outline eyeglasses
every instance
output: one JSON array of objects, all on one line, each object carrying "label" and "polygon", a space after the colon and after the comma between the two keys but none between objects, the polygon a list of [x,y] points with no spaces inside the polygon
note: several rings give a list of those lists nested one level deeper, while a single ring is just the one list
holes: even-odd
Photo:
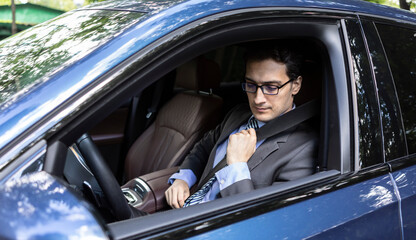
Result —
[{"label": "eyeglasses", "polygon": [[291,79],[287,81],[287,82],[280,86],[272,85],[259,85],[252,83],[246,82],[241,84],[243,91],[250,93],[256,93],[258,88],[260,88],[265,95],[276,95],[278,94],[280,89],[284,87],[285,85],[294,80],[295,79]]}]

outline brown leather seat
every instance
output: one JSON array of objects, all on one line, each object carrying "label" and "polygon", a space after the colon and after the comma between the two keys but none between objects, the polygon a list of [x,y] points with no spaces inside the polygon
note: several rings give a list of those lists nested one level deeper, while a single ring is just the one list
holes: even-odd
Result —
[{"label": "brown leather seat", "polygon": [[144,174],[174,166],[179,165],[193,146],[203,135],[207,131],[215,127],[219,122],[221,115],[222,99],[215,95],[208,93],[210,89],[218,87],[221,78],[219,67],[213,62],[203,58],[198,58],[183,65],[177,69],[175,86],[190,90],[181,92],[176,95],[161,108],[155,120],[133,144],[128,153],[125,166],[126,181]]}]

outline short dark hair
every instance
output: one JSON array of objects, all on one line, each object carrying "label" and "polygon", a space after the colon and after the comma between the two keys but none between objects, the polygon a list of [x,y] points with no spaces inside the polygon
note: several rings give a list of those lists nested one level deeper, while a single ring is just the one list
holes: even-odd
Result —
[{"label": "short dark hair", "polygon": [[257,42],[248,46],[245,55],[245,63],[252,61],[261,61],[269,59],[285,64],[286,68],[286,73],[290,79],[295,79],[299,76],[301,76],[301,71],[303,59],[302,55],[297,51],[294,45],[283,41],[275,40],[277,41],[267,41]]}]

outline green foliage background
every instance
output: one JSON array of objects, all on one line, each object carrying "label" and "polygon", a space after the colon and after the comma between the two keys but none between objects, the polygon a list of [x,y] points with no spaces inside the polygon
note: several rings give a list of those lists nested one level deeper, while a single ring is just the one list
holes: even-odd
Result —
[{"label": "green foliage background", "polygon": [[[74,2],[74,0],[15,0],[15,4],[25,3],[29,3],[41,5],[47,7],[61,10],[65,11],[69,11],[77,8],[81,6],[77,6]],[[87,5],[96,2],[106,1],[104,0],[84,0],[84,4],[82,5]],[[11,0],[0,0],[0,5],[11,5]]]},{"label": "green foliage background", "polygon": [[[47,7],[61,10],[65,11],[69,11],[77,8],[79,6],[76,6],[73,0],[15,0],[15,4],[26,3],[30,3],[39,5]],[[0,0],[0,5],[11,5],[11,0]]]},{"label": "green foliage background", "polygon": [[376,3],[393,7],[400,8],[400,6],[399,2],[402,1],[403,1],[410,5],[410,10],[414,12],[415,12],[416,8],[416,4],[415,0],[364,0],[364,1]]}]

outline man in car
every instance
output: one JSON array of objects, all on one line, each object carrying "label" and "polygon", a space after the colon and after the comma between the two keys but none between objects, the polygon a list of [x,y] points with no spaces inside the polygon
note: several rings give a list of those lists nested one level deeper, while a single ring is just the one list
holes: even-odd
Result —
[{"label": "man in car", "polygon": [[[318,139],[316,132],[304,123],[264,140],[257,141],[255,129],[261,127],[268,122],[294,109],[294,97],[300,91],[302,80],[300,73],[302,58],[286,44],[277,42],[272,44],[267,44],[260,47],[248,49],[246,55],[246,67],[245,82],[241,84],[243,89],[247,94],[249,106],[240,105],[233,109],[217,127],[205,135],[201,141],[196,144],[181,166],[179,172],[172,175],[168,182],[172,184],[165,193],[167,203],[173,208],[184,207],[239,193],[247,192],[259,188],[282,182],[293,180],[312,174],[316,160]],[[213,176],[199,187],[194,194],[190,196],[190,188],[217,165],[223,158],[226,163],[224,167],[215,172]]]}]

